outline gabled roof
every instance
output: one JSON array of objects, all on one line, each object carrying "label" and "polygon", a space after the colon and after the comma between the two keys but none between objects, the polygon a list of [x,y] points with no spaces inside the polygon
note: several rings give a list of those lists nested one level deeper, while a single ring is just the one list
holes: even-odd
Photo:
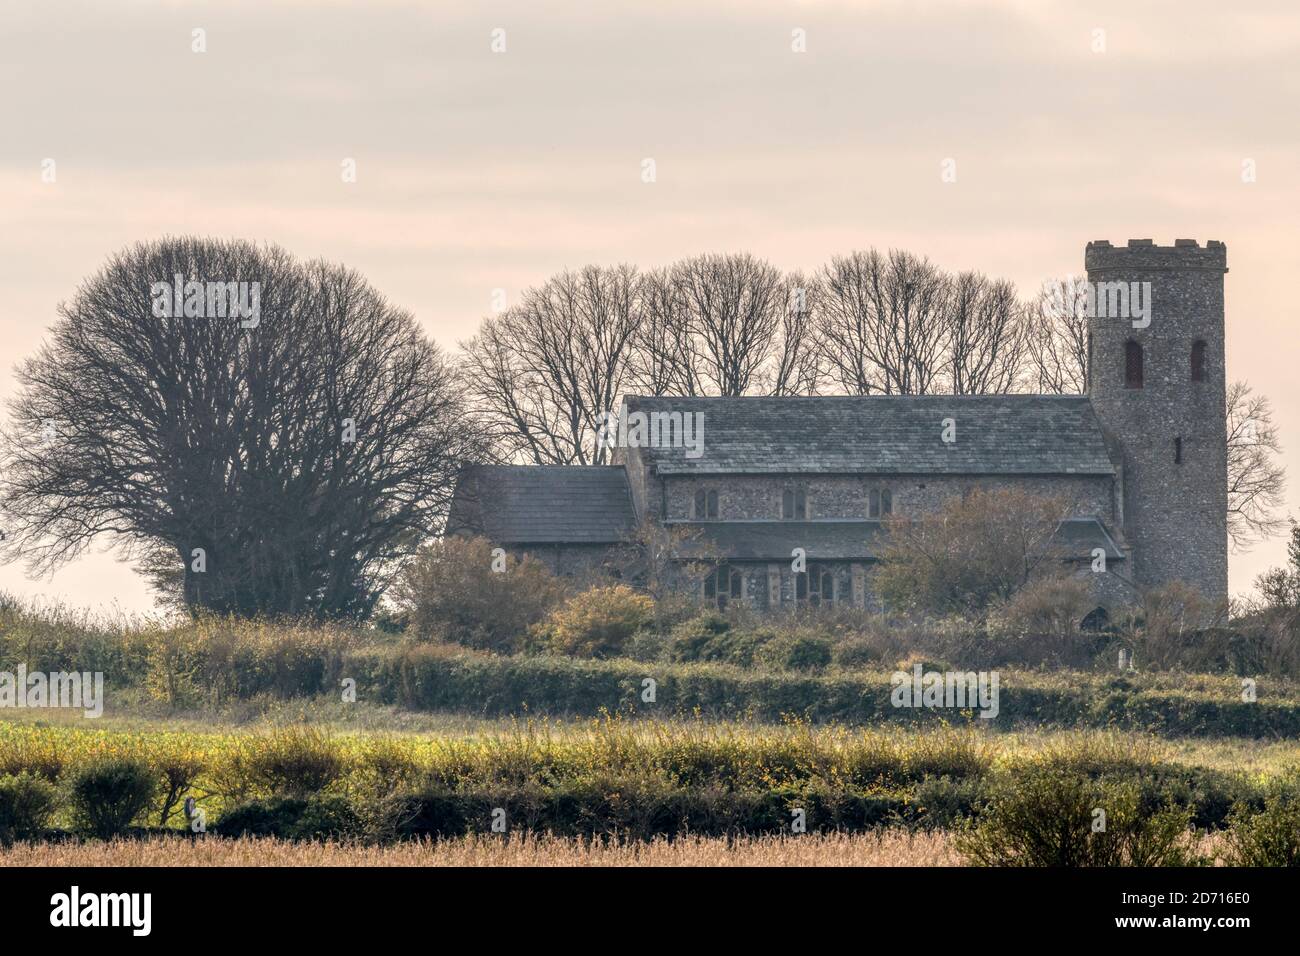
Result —
[{"label": "gabled roof", "polygon": [[[860,396],[697,398],[628,396],[625,400],[626,412],[702,414],[703,445],[700,457],[690,458],[683,447],[642,447],[639,453],[662,474],[864,473],[889,474],[1114,474],[1101,429],[1087,396],[989,395],[981,396]],[[955,425],[955,442],[942,441],[943,422],[950,417]]]},{"label": "gabled roof", "polygon": [[610,543],[622,541],[635,522],[626,472],[622,466],[478,466],[468,470],[456,490],[448,521],[448,532],[479,534],[500,543]]},{"label": "gabled roof", "polygon": [[[698,529],[698,537],[684,548],[681,557],[687,559],[700,552],[699,546],[711,542],[728,561],[791,561],[793,548],[804,548],[808,561],[831,560],[874,560],[878,558],[885,534],[883,522],[870,520],[764,521],[708,522],[671,522],[673,528]],[[1063,520],[1055,538],[1069,557],[1081,560],[1090,559],[1094,548],[1105,548],[1108,560],[1121,561],[1125,556],[1099,520],[1094,517]]]}]

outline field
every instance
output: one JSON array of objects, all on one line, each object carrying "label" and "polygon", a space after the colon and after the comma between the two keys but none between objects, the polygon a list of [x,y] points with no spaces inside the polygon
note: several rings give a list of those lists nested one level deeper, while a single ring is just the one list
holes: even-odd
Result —
[{"label": "field", "polygon": [[[366,633],[257,625],[97,633],[19,623],[0,632],[3,668],[100,667],[110,680],[101,718],[65,709],[6,709],[0,722],[0,863],[7,865],[697,865],[1123,865],[1285,863],[1300,855],[1300,692],[1291,680],[1261,677],[1255,701],[1243,700],[1241,679],[1231,675],[1008,668],[1002,675],[1000,714],[987,721],[972,711],[891,708],[888,671],[834,666],[813,672],[627,659],[588,661],[544,656],[498,656]],[[1024,820],[1058,820],[1059,837],[1047,846]],[[648,703],[638,691],[652,674],[659,693]],[[1108,836],[1092,831],[1097,809],[1105,810]]]}]

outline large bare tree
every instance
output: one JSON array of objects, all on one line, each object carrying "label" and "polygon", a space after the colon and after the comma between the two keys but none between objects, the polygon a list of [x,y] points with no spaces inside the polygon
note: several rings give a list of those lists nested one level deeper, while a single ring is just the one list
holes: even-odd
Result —
[{"label": "large bare tree", "polygon": [[742,396],[759,386],[771,362],[773,344],[780,336],[783,320],[787,318],[788,288],[782,273],[768,263],[747,254],[705,255],[682,261],[672,268],[672,277],[687,310],[692,350],[683,357],[698,362],[698,378],[705,395]]},{"label": "large bare tree", "polygon": [[541,464],[603,464],[610,453],[596,439],[603,415],[616,409],[617,400],[630,379],[630,353],[641,322],[640,280],[633,266],[587,267],[578,272],[564,272],[525,294],[520,305],[484,322],[478,334],[463,345],[469,384],[481,418],[497,439],[504,455]]},{"label": "large bare tree", "polygon": [[896,249],[885,254],[872,250],[835,258],[819,273],[815,298],[818,352],[831,380],[848,394],[930,394],[940,387],[950,335],[946,306],[948,282],[943,273],[927,260]]},{"label": "large bare tree", "polygon": [[[143,243],[119,252],[63,306],[46,344],[17,370],[20,388],[3,441],[3,504],[12,532],[3,544],[5,558],[24,558],[34,573],[53,569],[104,538],[145,563],[161,587],[174,587],[185,607],[237,614],[278,613],[360,618],[371,611],[401,559],[441,523],[460,465],[480,452],[477,436],[467,424],[454,371],[408,313],[394,307],[352,270],[322,262],[299,263],[282,250],[243,242],[182,238]],[[232,315],[237,284],[257,292],[256,312]],[[173,297],[173,277],[183,286]]]},{"label": "large bare tree", "polygon": [[1281,448],[1279,432],[1273,420],[1272,405],[1267,397],[1255,394],[1247,383],[1239,381],[1230,384],[1227,391],[1228,530],[1234,549],[1243,551],[1260,540],[1276,535],[1287,526],[1278,513],[1285,501],[1285,468],[1279,459]]}]

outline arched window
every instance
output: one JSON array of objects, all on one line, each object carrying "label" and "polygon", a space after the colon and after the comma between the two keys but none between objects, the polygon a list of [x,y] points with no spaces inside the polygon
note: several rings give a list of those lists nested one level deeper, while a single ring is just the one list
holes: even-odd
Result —
[{"label": "arched window", "polygon": [[1098,606],[1088,613],[1083,619],[1080,626],[1082,630],[1094,632],[1105,630],[1109,625],[1110,621],[1108,612],[1103,606]]},{"label": "arched window", "polygon": [[740,601],[744,595],[744,579],[742,573],[737,569],[726,566],[722,566],[705,578],[703,591],[705,600],[716,605],[720,609],[724,609],[730,601]]},{"label": "arched window", "polygon": [[1175,439],[1175,463],[1180,465],[1183,461],[1183,440],[1181,436],[1177,436]]},{"label": "arched window", "polygon": [[702,489],[695,491],[694,502],[694,517],[698,520],[705,518],[706,514],[706,492]]},{"label": "arched window", "polygon": [[1202,340],[1198,340],[1192,345],[1190,360],[1190,376],[1192,382],[1201,382],[1205,380],[1206,343]]},{"label": "arched window", "polygon": [[1130,339],[1126,344],[1125,351],[1125,387],[1139,389],[1143,387],[1143,350],[1140,344]]},{"label": "arched window", "polygon": [[719,500],[717,491],[709,491],[707,497],[707,517],[713,519],[719,517]]},{"label": "arched window", "polygon": [[834,576],[830,568],[811,564],[806,571],[796,574],[796,600],[813,605],[831,605],[834,601]]},{"label": "arched window", "polygon": [[892,512],[892,495],[890,490],[886,488],[881,490],[881,512],[882,516],[889,516]]}]

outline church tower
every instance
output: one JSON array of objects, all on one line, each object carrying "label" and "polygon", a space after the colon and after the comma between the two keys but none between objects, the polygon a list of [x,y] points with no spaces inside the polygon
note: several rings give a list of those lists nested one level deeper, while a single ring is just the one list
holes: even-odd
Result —
[{"label": "church tower", "polygon": [[1089,242],[1085,255],[1090,297],[1088,381],[1091,401],[1120,467],[1119,512],[1131,552],[1127,571],[1140,588],[1181,580],[1213,599],[1227,598],[1227,482],[1224,275],[1227,271],[1224,243],[1178,239],[1173,246],[1157,246],[1150,240],[1130,240],[1125,248],[1106,241]]}]

